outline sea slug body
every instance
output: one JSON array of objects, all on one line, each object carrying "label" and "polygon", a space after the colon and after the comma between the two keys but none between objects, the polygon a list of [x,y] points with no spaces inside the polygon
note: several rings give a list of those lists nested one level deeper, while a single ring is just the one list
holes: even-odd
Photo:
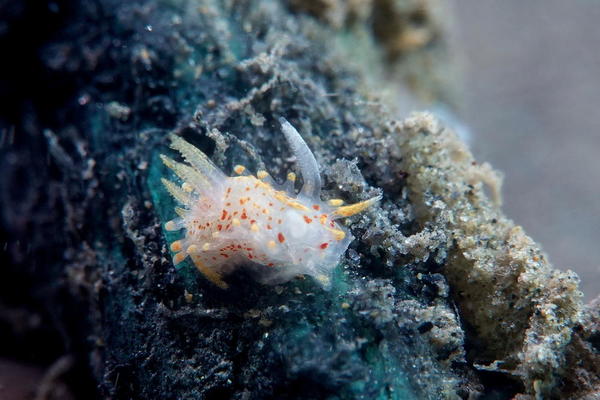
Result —
[{"label": "sea slug body", "polygon": [[351,205],[344,205],[341,199],[333,199],[325,202],[320,199],[321,181],[317,163],[312,153],[300,135],[290,123],[281,117],[281,127],[293,153],[305,183],[297,195],[294,190],[295,173],[288,173],[286,183],[278,186],[266,171],[258,171],[256,176],[248,174],[245,167],[238,165],[233,169],[237,176],[229,177],[213,164],[204,153],[178,136],[171,135],[171,147],[179,152],[187,163],[181,163],[161,154],[161,159],[183,182],[179,185],[163,177],[162,181],[168,191],[181,206],[174,208],[179,217],[166,223],[164,228],[169,231],[184,230],[183,238],[170,243],[170,249],[175,253],[173,261],[176,266],[189,256],[196,268],[218,287],[228,288],[222,277],[242,265],[252,268],[261,282],[270,284],[281,283],[303,274],[312,276],[325,287],[330,286],[330,274],[352,240],[350,233],[336,222],[337,219],[357,214],[379,200],[380,196]]}]

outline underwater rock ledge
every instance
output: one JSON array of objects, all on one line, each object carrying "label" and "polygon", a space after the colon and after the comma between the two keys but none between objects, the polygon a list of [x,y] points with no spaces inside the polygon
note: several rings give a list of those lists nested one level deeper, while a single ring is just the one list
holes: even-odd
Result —
[{"label": "underwater rock ledge", "polygon": [[[302,13],[307,2],[250,1],[236,2],[176,0],[126,2],[102,0],[63,7],[64,19],[43,48],[39,60],[49,76],[40,81],[27,105],[0,120],[16,132],[0,149],[1,228],[11,266],[0,286],[0,300],[39,308],[62,353],[72,354],[76,368],[94,382],[103,398],[286,399],[360,399],[585,398],[599,391],[599,307],[583,308],[575,274],[554,270],[538,247],[497,206],[499,176],[486,164],[478,165],[463,143],[431,114],[421,113],[400,121],[394,104],[374,99],[373,91],[388,84],[401,87],[399,76],[383,73],[393,51],[393,71],[419,71],[420,92],[443,99],[446,88],[422,66],[437,58],[441,39],[436,19],[408,1],[375,1],[357,11],[349,8],[342,21],[334,8],[322,22]],[[335,270],[329,291],[307,278],[273,286],[260,285],[242,270],[228,277],[229,290],[216,288],[189,265],[177,269],[172,265],[164,223],[173,217],[172,203],[159,178],[167,174],[157,155],[166,151],[170,132],[179,135],[205,152],[222,171],[230,172],[236,164],[267,171],[280,182],[294,164],[276,119],[289,118],[315,153],[324,183],[323,199],[340,198],[352,204],[382,192],[381,203],[346,221],[355,239]],[[414,30],[371,26],[372,20],[393,24],[391,8],[415,13],[433,33],[416,42]],[[377,68],[369,71],[344,58],[362,51]],[[27,283],[21,291],[11,287],[15,276]],[[33,340],[21,343],[41,351],[52,353]],[[62,82],[59,98],[52,95],[56,82]],[[1,349],[7,355],[12,338]]]},{"label": "underwater rock ledge", "polygon": [[[562,398],[567,394],[560,391],[570,377],[563,375],[573,334],[581,329],[582,307],[577,275],[571,271],[563,272],[553,269],[542,252],[521,228],[505,217],[494,202],[488,199],[484,191],[484,182],[496,193],[499,179],[487,164],[478,165],[466,147],[455,135],[430,115],[417,115],[401,123],[398,127],[400,145],[404,154],[410,154],[403,164],[407,171],[410,196],[419,210],[419,220],[426,232],[443,231],[452,242],[443,272],[451,288],[468,340],[472,341],[467,356],[476,368],[482,371],[499,372],[512,376],[522,384],[525,393],[544,398]],[[593,390],[593,380],[581,386],[578,390]],[[594,354],[590,345],[587,352]]]}]

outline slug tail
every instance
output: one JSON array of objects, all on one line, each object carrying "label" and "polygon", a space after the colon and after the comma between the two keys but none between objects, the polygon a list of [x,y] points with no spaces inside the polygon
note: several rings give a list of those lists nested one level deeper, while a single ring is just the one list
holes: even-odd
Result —
[{"label": "slug tail", "polygon": [[382,196],[378,195],[370,199],[357,203],[345,206],[338,207],[332,214],[332,216],[334,219],[352,216],[361,212],[381,200]]}]

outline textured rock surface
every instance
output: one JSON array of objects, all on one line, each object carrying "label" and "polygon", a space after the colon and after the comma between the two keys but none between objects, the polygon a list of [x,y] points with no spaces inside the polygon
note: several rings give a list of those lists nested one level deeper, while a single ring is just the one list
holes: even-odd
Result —
[{"label": "textured rock surface", "polygon": [[410,197],[419,209],[419,220],[430,230],[442,232],[447,235],[445,239],[452,242],[444,270],[468,335],[473,339],[469,351],[469,358],[480,370],[499,371],[514,376],[523,384],[526,392],[546,397],[555,391],[573,330],[580,322],[582,308],[577,276],[571,272],[562,273],[551,267],[538,247],[523,233],[521,228],[506,219],[484,194],[483,182],[487,182],[492,192],[497,191],[497,178],[487,165],[478,165],[463,144],[450,132],[442,127],[430,116],[424,115],[407,120],[399,127],[401,147],[404,154],[410,154],[404,162],[408,173],[408,186],[411,191]]},{"label": "textured rock surface", "polygon": [[[66,377],[78,394],[92,395],[94,384],[76,385],[86,379],[98,381],[100,396],[115,398],[345,398],[447,398],[578,395],[593,392],[594,379],[583,389],[576,380],[597,373],[597,333],[580,328],[581,308],[574,276],[553,271],[535,245],[486,198],[482,181],[497,195],[498,178],[488,165],[477,165],[463,145],[428,114],[418,114],[403,122],[396,122],[397,106],[374,100],[373,91],[385,85],[375,79],[392,56],[395,69],[401,69],[403,57],[419,59],[430,42],[390,49],[390,33],[374,30],[368,16],[395,15],[416,6],[410,2],[373,1],[351,25],[352,7],[341,24],[301,2],[251,1],[246,2],[172,1],[124,3],[105,0],[62,10],[69,22],[55,31],[39,57],[48,79],[40,79],[32,97],[6,118],[1,159],[2,227],[8,278],[0,282],[3,304],[24,304],[45,323],[22,324],[29,341],[15,331],[15,322],[2,312],[2,322],[13,330],[4,337],[4,354],[29,345],[47,361],[69,352],[76,366]],[[382,204],[347,222],[356,239],[335,272],[332,290],[326,292],[308,278],[277,286],[260,286],[242,272],[230,278],[231,288],[225,292],[209,284],[190,266],[174,270],[161,225],[174,215],[158,178],[165,172],[156,155],[165,150],[167,133],[174,131],[205,151],[226,172],[240,162],[253,169],[264,168],[280,179],[294,164],[275,122],[280,115],[289,119],[303,135],[323,169],[324,197],[339,197],[351,202],[363,200],[382,190]],[[420,70],[431,97],[442,99],[446,88]],[[362,49],[378,67],[369,72],[361,62],[344,62]],[[56,345],[50,349],[39,343],[38,337],[50,337]],[[400,75],[380,75],[402,87]],[[578,354],[587,354],[587,364],[575,366]],[[60,97],[47,92],[59,85]],[[372,46],[352,48],[351,41]],[[302,14],[308,10],[322,19]]]}]

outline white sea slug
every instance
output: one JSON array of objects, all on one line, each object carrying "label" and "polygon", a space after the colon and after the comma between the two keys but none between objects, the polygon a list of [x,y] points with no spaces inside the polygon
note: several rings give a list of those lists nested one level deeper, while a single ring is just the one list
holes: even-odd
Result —
[{"label": "white sea slug", "polygon": [[352,240],[350,233],[343,227],[336,223],[336,219],[353,215],[362,211],[379,200],[380,196],[355,204],[343,206],[343,200],[334,199],[324,202],[320,199],[321,181],[317,163],[312,153],[295,128],[282,117],[281,127],[294,155],[305,184],[297,195],[294,190],[295,173],[289,172],[285,184],[277,185],[266,171],[258,171],[255,176],[246,173],[246,167],[238,165],[233,169],[238,176],[229,177],[213,164],[204,153],[178,136],[171,135],[171,147],[179,152],[188,164],[177,162],[162,154],[161,159],[182,181],[181,186],[163,177],[162,181],[168,191],[182,206],[175,209],[179,217],[166,223],[165,227],[167,231],[184,230],[183,237],[171,243],[170,248],[174,253],[173,264],[178,264],[189,256],[199,271],[220,288],[228,288],[221,276],[229,274],[238,266],[247,266],[256,271],[258,280],[270,284],[281,283],[303,274],[314,276],[325,288],[329,286],[331,273]]}]

